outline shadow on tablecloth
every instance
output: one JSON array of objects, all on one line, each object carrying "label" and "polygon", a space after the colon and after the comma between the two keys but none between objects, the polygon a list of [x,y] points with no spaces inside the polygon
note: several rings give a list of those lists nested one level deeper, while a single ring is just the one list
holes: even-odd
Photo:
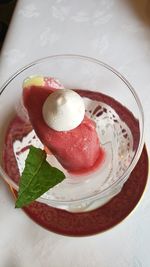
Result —
[{"label": "shadow on tablecloth", "polygon": [[131,7],[134,11],[137,16],[146,24],[150,26],[150,0],[124,0],[127,1],[129,3]]},{"label": "shadow on tablecloth", "polygon": [[17,1],[15,0],[0,0],[0,49],[1,49],[3,42],[5,38],[6,33],[11,19],[13,11]]}]

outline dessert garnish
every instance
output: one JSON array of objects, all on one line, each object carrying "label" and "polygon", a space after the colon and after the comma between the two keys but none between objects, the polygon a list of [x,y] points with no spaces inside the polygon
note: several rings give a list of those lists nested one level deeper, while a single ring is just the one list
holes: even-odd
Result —
[{"label": "dessert garnish", "polygon": [[62,171],[56,168],[51,166],[46,160],[46,152],[42,149],[31,146],[30,150],[25,163],[25,167],[21,177],[20,179],[19,186],[18,196],[15,207],[17,208],[21,208],[29,204],[33,201],[38,198],[48,190],[64,180],[65,176]]}]

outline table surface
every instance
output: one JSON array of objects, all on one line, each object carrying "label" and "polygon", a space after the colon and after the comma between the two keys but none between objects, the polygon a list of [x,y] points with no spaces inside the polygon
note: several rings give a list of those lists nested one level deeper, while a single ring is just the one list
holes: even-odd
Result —
[{"label": "table surface", "polygon": [[[0,85],[12,74],[18,69],[28,63],[38,58],[53,54],[70,53],[94,57],[108,63],[122,73],[130,82],[137,92],[141,100],[145,114],[145,141],[149,150],[150,145],[150,137],[148,129],[150,129],[149,109],[150,101],[149,87],[150,81],[150,2],[146,0],[84,0],[80,1],[68,0],[49,0],[45,1],[37,0],[20,0],[17,4],[1,54],[0,59]],[[40,267],[57,267],[61,266],[70,267],[95,267],[99,266],[106,267],[150,267],[149,253],[150,233],[149,229],[150,221],[150,182],[148,181],[147,187],[141,201],[130,215],[120,224],[114,228],[104,233],[89,237],[76,238],[70,237],[66,237],[49,232],[33,222],[20,210],[15,210],[12,196],[4,182],[0,179],[0,267],[29,267],[33,266]]]}]

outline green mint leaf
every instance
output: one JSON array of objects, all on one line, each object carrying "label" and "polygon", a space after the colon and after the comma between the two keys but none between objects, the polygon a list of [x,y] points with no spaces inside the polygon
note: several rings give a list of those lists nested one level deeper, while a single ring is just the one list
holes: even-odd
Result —
[{"label": "green mint leaf", "polygon": [[17,198],[15,207],[20,208],[29,204],[33,201],[39,197],[51,188],[61,182],[65,179],[65,175],[60,170],[56,168],[51,166],[46,160],[46,155],[45,151],[35,147],[31,146],[30,150],[25,163],[25,167],[21,177],[19,185],[18,198]]}]

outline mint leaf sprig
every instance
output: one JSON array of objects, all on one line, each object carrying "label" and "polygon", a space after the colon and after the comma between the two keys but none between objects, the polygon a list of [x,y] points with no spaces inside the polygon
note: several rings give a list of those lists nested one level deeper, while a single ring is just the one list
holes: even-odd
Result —
[{"label": "mint leaf sprig", "polygon": [[25,163],[25,167],[24,170],[20,179],[18,195],[15,206],[17,208],[21,208],[29,204],[38,198],[43,194],[56,185],[61,182],[65,179],[65,176],[63,172],[56,168],[51,166],[46,160],[46,153],[45,151],[40,149],[33,146],[31,146]]}]

